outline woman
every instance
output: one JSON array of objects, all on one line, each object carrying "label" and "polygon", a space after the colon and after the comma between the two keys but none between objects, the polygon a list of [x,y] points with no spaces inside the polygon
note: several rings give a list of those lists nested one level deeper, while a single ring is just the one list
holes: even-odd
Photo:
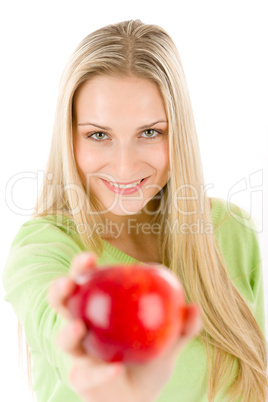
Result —
[{"label": "woman", "polygon": [[[262,278],[258,243],[253,224],[246,212],[219,199],[209,199],[204,191],[204,181],[192,109],[182,66],[177,50],[171,39],[162,28],[137,21],[127,21],[100,29],[85,38],[71,57],[62,78],[50,155],[42,193],[37,203],[35,216],[22,227],[13,243],[4,273],[4,280],[7,296],[25,330],[33,362],[34,387],[38,401],[143,401],[264,401],[267,394],[266,355]],[[73,289],[76,277],[85,271],[99,265],[118,262],[129,263],[138,261],[164,264],[176,273],[183,285],[188,305],[186,324],[182,335],[171,349],[151,363],[140,367],[128,367],[103,363],[86,354],[81,345],[86,330],[82,322],[71,320],[64,302]]]}]

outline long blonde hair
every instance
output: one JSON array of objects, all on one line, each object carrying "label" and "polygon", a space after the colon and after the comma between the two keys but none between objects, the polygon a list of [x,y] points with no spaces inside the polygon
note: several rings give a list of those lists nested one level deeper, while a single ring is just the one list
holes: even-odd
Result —
[{"label": "long blonde hair", "polygon": [[[209,200],[205,193],[202,194],[202,203],[200,207],[200,197],[191,197],[191,190],[205,188],[201,161],[192,108],[183,69],[177,49],[169,35],[160,26],[144,24],[139,20],[131,20],[104,27],[88,35],[80,44],[71,57],[63,74],[60,87],[50,154],[42,191],[37,203],[35,216],[59,213],[71,216],[77,228],[84,228],[96,222],[101,222],[101,217],[97,214],[98,208],[93,196],[86,191],[78,172],[74,155],[72,126],[73,118],[73,101],[76,90],[87,80],[98,74],[141,77],[151,80],[159,86],[164,101],[169,124],[170,178],[161,199],[161,206],[153,219],[161,224],[159,242],[163,262],[175,272],[183,284],[188,302],[198,303],[202,313],[203,330],[199,337],[206,349],[208,365],[208,398],[211,402],[227,385],[227,379],[232,369],[236,369],[236,380],[228,391],[229,401],[237,401],[240,397],[243,402],[264,401],[267,394],[267,354],[265,338],[249,308],[228,276],[226,265],[218,247],[214,235],[207,233],[180,233],[175,230],[168,230],[174,223],[191,225],[198,220],[212,224]],[[101,253],[103,243],[97,233],[88,238],[86,230],[79,230],[81,238],[86,248]],[[188,197],[176,197],[178,189],[183,189]]]}]

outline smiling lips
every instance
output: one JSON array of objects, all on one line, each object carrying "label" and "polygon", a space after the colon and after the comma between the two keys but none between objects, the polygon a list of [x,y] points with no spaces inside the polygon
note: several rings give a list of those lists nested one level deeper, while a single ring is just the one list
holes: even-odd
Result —
[{"label": "smiling lips", "polygon": [[111,182],[109,182],[103,179],[101,179],[108,188],[115,193],[122,194],[131,194],[139,190],[142,186],[148,179],[149,177],[142,179],[141,180],[126,184],[122,184]]},{"label": "smiling lips", "polygon": [[125,184],[121,184],[112,182],[108,182],[112,185],[118,188],[132,188],[137,186],[135,185],[138,185],[143,179],[140,180],[133,183]]}]

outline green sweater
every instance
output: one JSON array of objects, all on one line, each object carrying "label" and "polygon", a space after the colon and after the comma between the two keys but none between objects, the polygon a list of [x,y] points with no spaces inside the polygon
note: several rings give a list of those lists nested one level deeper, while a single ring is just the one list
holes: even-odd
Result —
[{"label": "green sweater", "polygon": [[[70,219],[65,216],[55,215],[30,219],[21,228],[13,241],[8,259],[4,270],[3,281],[6,294],[5,300],[11,303],[19,320],[23,325],[32,356],[32,367],[34,387],[38,402],[77,402],[82,400],[70,389],[68,378],[70,367],[70,358],[56,347],[55,341],[58,331],[65,321],[47,304],[47,293],[50,282],[57,277],[68,274],[71,262],[75,255],[85,250]],[[217,198],[212,198],[212,221],[216,238],[226,260],[230,276],[240,293],[245,299],[264,333],[264,302],[262,273],[258,241],[254,224],[246,212],[233,204],[230,214],[226,202]],[[156,402],[207,402],[206,375],[207,375],[205,351],[197,337],[187,344],[178,357],[177,364],[172,377],[162,391]],[[97,263],[101,265],[113,263],[132,263],[138,261],[104,241],[104,251]],[[227,401],[222,394],[215,401]]]}]

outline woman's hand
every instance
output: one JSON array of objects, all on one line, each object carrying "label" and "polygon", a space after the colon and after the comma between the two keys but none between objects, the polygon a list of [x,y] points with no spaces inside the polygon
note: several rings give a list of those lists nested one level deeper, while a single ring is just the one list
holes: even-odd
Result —
[{"label": "woman's hand", "polygon": [[173,372],[178,354],[188,341],[198,334],[202,328],[199,308],[195,305],[187,305],[186,319],[183,333],[167,351],[146,364],[138,365],[125,365],[121,363],[106,363],[87,354],[82,347],[82,341],[86,333],[86,327],[82,320],[73,320],[66,306],[66,300],[72,293],[76,285],[75,281],[79,276],[96,267],[96,255],[92,253],[81,253],[73,260],[69,276],[63,277],[56,280],[51,284],[48,297],[51,305],[59,314],[66,318],[68,322],[58,336],[58,346],[72,357],[72,369],[70,375],[70,383],[75,392],[87,402],[147,402],[154,401],[171,376]]}]

